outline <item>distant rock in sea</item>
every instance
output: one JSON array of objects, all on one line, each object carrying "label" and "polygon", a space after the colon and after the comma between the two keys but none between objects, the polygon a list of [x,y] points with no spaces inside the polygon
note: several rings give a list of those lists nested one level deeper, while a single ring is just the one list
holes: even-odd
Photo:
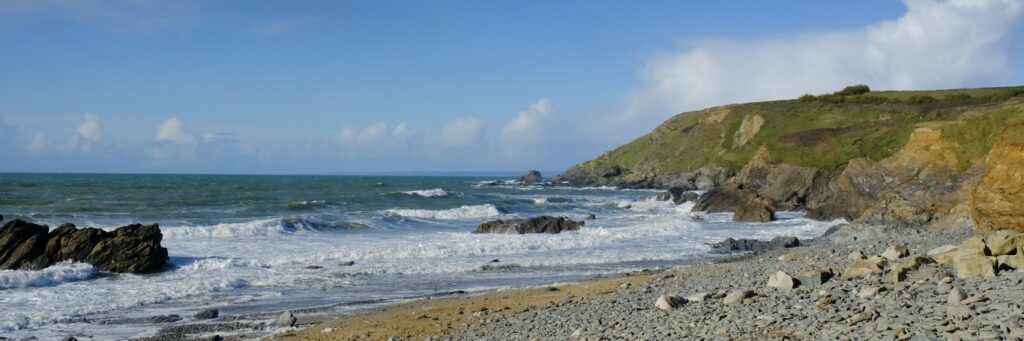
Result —
[{"label": "distant rock in sea", "polygon": [[35,224],[16,219],[4,224],[0,231],[0,269],[39,270],[65,260],[89,263],[101,270],[124,273],[150,273],[162,271],[168,261],[168,250],[160,245],[162,235],[158,225],[144,225],[136,224],[120,227],[111,232],[95,228],[78,229],[73,224],[64,224],[50,232],[48,226]]},{"label": "distant rock in sea", "polygon": [[544,216],[534,217],[535,218],[521,219],[497,220],[484,223],[479,225],[473,233],[515,233],[519,234],[536,233],[543,233],[556,234],[565,231],[577,230],[584,225],[584,221],[575,221],[562,217]]},{"label": "distant rock in sea", "polygon": [[531,170],[517,179],[524,184],[533,184],[540,183],[544,180],[540,172],[536,170]]}]

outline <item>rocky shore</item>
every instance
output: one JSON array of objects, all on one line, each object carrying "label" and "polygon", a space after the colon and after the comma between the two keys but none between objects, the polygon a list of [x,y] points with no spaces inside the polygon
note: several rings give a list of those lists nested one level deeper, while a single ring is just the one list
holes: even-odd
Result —
[{"label": "rocky shore", "polygon": [[95,228],[78,228],[72,224],[64,224],[51,231],[49,227],[16,219],[8,222],[0,228],[0,269],[39,270],[64,261],[83,262],[91,264],[100,270],[124,273],[148,273],[159,272],[167,266],[168,250],[161,246],[162,235],[158,226],[136,224],[120,227],[110,232]]},{"label": "rocky shore", "polygon": [[[483,295],[419,301],[341,319],[301,325],[302,330],[282,332],[273,338],[289,340],[383,339],[402,340],[517,340],[691,339],[724,340],[779,339],[897,340],[922,339],[972,340],[1024,339],[1024,271],[1016,271],[1008,257],[993,256],[1000,252],[1023,258],[1018,245],[1024,238],[976,235],[972,229],[934,229],[896,228],[862,225],[847,225],[818,240],[762,253],[727,256],[662,272],[644,271],[579,283],[492,293]],[[942,255],[982,259],[981,265],[960,265]],[[989,269],[978,272],[961,268]],[[858,268],[870,264],[868,272]]]}]

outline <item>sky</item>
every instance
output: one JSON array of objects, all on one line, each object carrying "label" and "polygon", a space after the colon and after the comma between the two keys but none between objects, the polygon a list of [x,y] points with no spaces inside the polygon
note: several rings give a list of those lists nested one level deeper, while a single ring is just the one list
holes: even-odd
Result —
[{"label": "sky", "polygon": [[561,171],[642,135],[677,113],[730,103],[790,98],[834,91],[846,85],[864,83],[877,90],[1024,85],[1024,0],[716,1],[299,1],[5,0],[0,7],[0,172],[224,173],[291,174],[407,172]]}]

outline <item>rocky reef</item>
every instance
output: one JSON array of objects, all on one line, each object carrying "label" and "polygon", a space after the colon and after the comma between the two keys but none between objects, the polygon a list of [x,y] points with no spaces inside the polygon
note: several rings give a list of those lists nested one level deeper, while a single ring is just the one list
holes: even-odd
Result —
[{"label": "rocky reef", "polygon": [[473,233],[510,233],[517,234],[540,233],[556,234],[565,231],[571,231],[580,229],[585,223],[584,221],[575,221],[564,217],[542,216],[524,219],[514,219],[489,221],[479,225]]},{"label": "rocky reef", "polygon": [[35,224],[18,219],[7,222],[0,230],[0,269],[10,269],[33,270],[41,269],[63,261],[87,262],[100,270],[123,273],[154,273],[164,269],[168,259],[168,250],[160,245],[162,235],[158,225],[144,225],[136,224],[120,227],[110,232],[95,228],[78,229],[73,224],[64,224],[51,231],[48,226]]}]

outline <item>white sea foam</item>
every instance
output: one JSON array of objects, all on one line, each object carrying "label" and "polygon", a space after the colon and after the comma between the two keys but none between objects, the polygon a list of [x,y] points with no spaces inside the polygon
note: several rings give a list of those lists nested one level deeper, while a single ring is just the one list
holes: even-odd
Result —
[{"label": "white sea foam", "polygon": [[548,199],[545,197],[542,197],[538,198],[534,198],[530,199],[535,203],[533,204],[541,205],[546,204],[548,203]]},{"label": "white sea foam", "polygon": [[482,218],[491,217],[501,215],[501,212],[492,204],[484,204],[482,205],[466,205],[456,208],[441,210],[407,209],[392,209],[386,210],[386,213],[405,217],[416,218],[441,219],[452,220]]},{"label": "white sea foam", "polygon": [[405,194],[423,197],[429,198],[444,197],[450,195],[446,191],[440,188],[434,188],[436,189],[404,191],[403,193]]},{"label": "white sea foam", "polygon": [[38,287],[53,286],[59,285],[68,282],[84,280],[89,278],[95,274],[96,270],[93,266],[83,263],[62,262],[41,270],[24,271],[14,270],[0,270],[0,290],[8,289]]},{"label": "white sea foam", "polygon": [[221,238],[226,237],[255,236],[271,236],[288,234],[292,231],[283,224],[282,219],[275,218],[236,223],[225,223],[207,226],[175,226],[162,228],[162,232],[165,237],[175,238],[190,237],[217,237]]}]

